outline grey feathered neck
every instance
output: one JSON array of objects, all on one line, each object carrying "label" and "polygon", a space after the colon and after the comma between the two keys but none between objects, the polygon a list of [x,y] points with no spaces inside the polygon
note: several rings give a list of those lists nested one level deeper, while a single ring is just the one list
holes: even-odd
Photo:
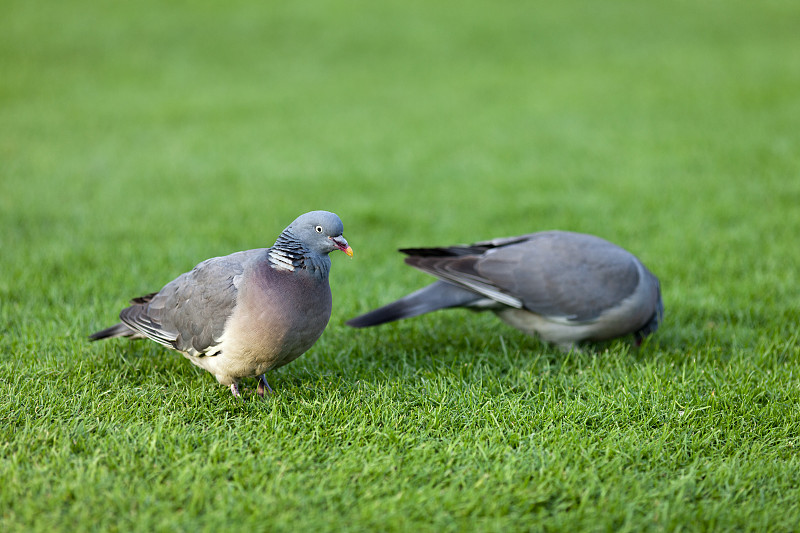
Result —
[{"label": "grey feathered neck", "polygon": [[327,254],[321,254],[310,249],[297,239],[290,228],[286,228],[280,235],[273,246],[268,249],[268,259],[271,267],[277,270],[292,271],[305,270],[324,280],[328,275],[331,267],[331,261]]}]

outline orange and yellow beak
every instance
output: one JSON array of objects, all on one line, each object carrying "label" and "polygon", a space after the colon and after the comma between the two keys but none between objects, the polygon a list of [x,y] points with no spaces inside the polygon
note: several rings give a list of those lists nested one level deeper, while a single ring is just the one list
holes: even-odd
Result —
[{"label": "orange and yellow beak", "polygon": [[337,237],[332,237],[331,239],[336,245],[340,250],[350,257],[353,257],[353,251],[342,235]]}]

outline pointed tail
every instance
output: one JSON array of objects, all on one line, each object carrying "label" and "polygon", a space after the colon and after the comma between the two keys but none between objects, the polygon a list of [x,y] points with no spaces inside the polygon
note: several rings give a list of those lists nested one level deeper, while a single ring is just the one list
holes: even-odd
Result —
[{"label": "pointed tail", "polygon": [[94,333],[89,336],[89,340],[94,341],[110,338],[121,337],[129,337],[134,336],[136,332],[123,323],[118,323],[118,324]]},{"label": "pointed tail", "polygon": [[433,311],[446,308],[466,306],[483,298],[482,296],[460,287],[443,281],[439,281],[406,296],[392,303],[349,320],[345,324],[357,328],[373,326],[402,319],[414,317]]}]

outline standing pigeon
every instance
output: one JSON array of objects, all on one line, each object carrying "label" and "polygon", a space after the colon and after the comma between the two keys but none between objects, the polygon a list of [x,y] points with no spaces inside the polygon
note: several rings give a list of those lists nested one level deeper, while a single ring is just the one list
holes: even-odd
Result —
[{"label": "standing pigeon", "polygon": [[472,245],[441,248],[401,249],[407,256],[406,263],[436,277],[440,280],[399,300],[348,321],[348,326],[367,327],[447,308],[458,307],[493,311],[506,323],[530,335],[534,334],[567,350],[582,341],[601,341],[633,333],[638,344],[658,328],[663,312],[659,281],[635,256],[622,248],[596,236],[562,231],[548,231],[476,243]]},{"label": "standing pigeon", "polygon": [[331,316],[332,300],[328,278],[331,262],[328,254],[338,248],[352,257],[353,251],[343,236],[343,224],[336,214],[325,211],[313,211],[300,216],[285,229],[271,248],[248,250],[206,260],[166,285],[158,292],[134,299],[120,314],[121,323],[90,335],[91,340],[119,337],[148,338],[180,352],[194,364],[212,373],[222,385],[229,386],[234,396],[239,396],[238,382],[243,378],[259,376],[257,392],[261,397],[270,388],[264,372],[289,363],[307,351],[321,335]]}]

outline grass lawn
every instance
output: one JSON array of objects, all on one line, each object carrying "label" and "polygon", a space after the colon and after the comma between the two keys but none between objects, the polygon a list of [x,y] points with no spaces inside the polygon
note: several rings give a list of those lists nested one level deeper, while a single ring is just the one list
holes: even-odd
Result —
[{"label": "grass lawn", "polygon": [[[3,0],[0,10],[0,531],[451,531],[582,530],[605,531],[788,531],[800,525],[800,282],[800,9],[795,0],[607,2],[231,1],[128,2]],[[272,244],[279,231],[299,214],[316,208],[338,212],[356,257],[333,254],[334,312],[325,334],[305,356],[267,377],[277,394],[259,402],[249,381],[243,402],[179,356],[149,342],[88,342],[85,335],[112,324],[128,299],[157,289],[204,258]],[[366,330],[350,330],[343,321],[432,281],[404,264],[396,248],[461,243],[546,229],[592,232],[632,250],[661,279],[666,311],[662,329],[639,350],[623,339],[567,355],[484,314],[446,311]]]}]

